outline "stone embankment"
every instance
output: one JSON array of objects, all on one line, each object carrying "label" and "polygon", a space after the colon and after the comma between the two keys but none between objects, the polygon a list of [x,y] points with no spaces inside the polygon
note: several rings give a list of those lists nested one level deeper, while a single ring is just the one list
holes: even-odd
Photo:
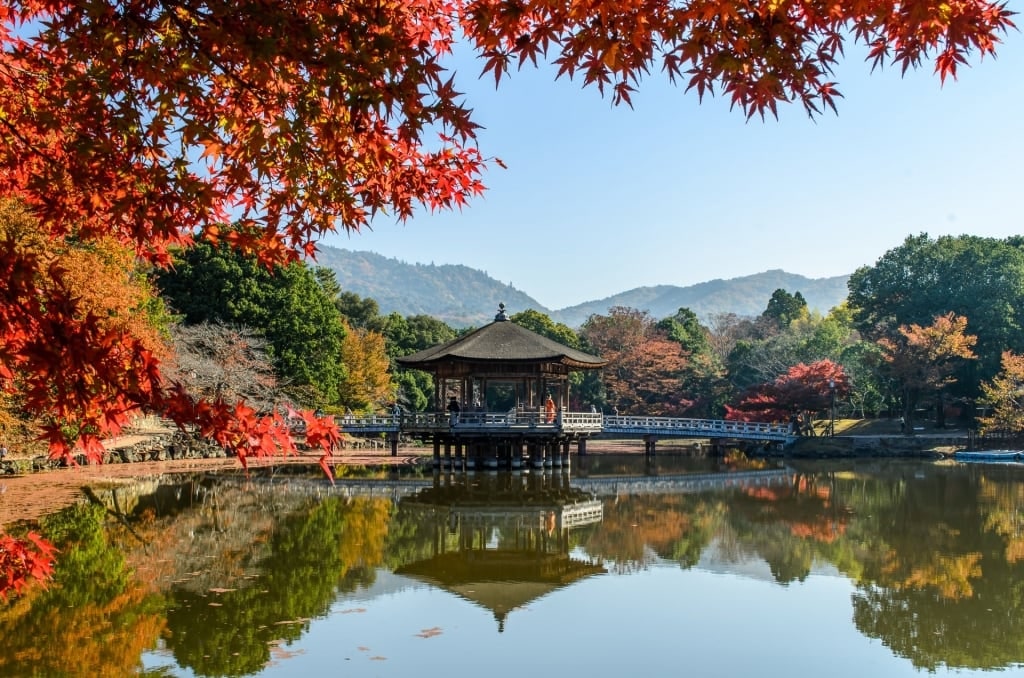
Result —
[{"label": "stone embankment", "polygon": [[968,449],[969,441],[968,434],[961,432],[915,435],[842,435],[834,437],[808,437],[799,439],[792,445],[777,453],[785,456],[804,458],[877,457],[938,457],[947,456],[958,450]]},{"label": "stone embankment", "polygon": [[[106,442],[106,450],[103,460],[104,465],[157,461],[224,458],[226,454],[219,446],[179,431],[161,430],[116,437]],[[41,471],[69,466],[67,460],[54,460],[45,455],[38,455],[30,458],[14,458],[6,460],[4,471],[8,474],[16,474]],[[77,454],[74,459],[80,466],[88,463],[84,454]]]}]

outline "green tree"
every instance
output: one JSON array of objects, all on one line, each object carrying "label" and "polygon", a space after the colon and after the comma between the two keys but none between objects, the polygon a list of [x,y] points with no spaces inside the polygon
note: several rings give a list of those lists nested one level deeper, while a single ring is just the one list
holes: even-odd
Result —
[{"label": "green tree", "polygon": [[656,326],[667,333],[668,338],[678,343],[692,355],[710,354],[712,350],[709,330],[701,324],[695,312],[688,308],[680,307],[676,313],[659,321]]},{"label": "green tree", "polygon": [[808,315],[808,305],[802,294],[798,291],[793,295],[784,289],[780,288],[774,291],[761,318],[774,322],[779,328],[786,328],[794,321]]},{"label": "green tree", "polygon": [[958,367],[956,394],[972,397],[977,395],[979,382],[990,379],[999,371],[1002,351],[1024,352],[1024,239],[1017,237],[1001,239],[964,235],[933,238],[923,234],[907,237],[903,244],[885,253],[874,265],[860,268],[850,277],[848,300],[856,327],[871,341],[894,334],[900,325],[930,325],[936,317],[951,313],[969,318],[969,331],[977,337],[975,361],[967,361]]},{"label": "green tree", "polygon": [[563,323],[556,323],[547,315],[533,309],[528,309],[510,316],[509,320],[538,334],[544,336],[565,346],[578,350],[582,349],[581,341],[577,333],[571,328]]},{"label": "green tree", "polygon": [[431,407],[438,410],[442,408],[441,404],[432,402],[434,384],[433,377],[428,373],[418,370],[405,369],[396,365],[394,359],[452,340],[456,337],[456,331],[439,319],[426,315],[416,315],[405,317],[393,312],[387,316],[378,316],[369,323],[370,327],[384,336],[386,344],[386,351],[392,362],[391,368],[394,380],[397,385],[398,399],[404,406],[416,411],[422,411]]},{"label": "green tree", "polygon": [[695,312],[682,306],[676,313],[659,321],[656,325],[657,329],[665,332],[670,340],[679,344],[690,357],[680,378],[686,387],[691,404],[687,411],[688,416],[712,418],[719,416],[730,395],[730,389],[725,367],[713,345],[711,331],[701,324]]},{"label": "green tree", "polygon": [[353,292],[339,291],[335,301],[337,309],[353,328],[380,329],[376,326],[381,322],[379,303],[375,299],[368,297],[364,298]]},{"label": "green tree", "polygon": [[158,276],[158,284],[172,307],[183,315],[187,324],[208,322],[251,327],[261,332],[269,343],[269,354],[288,391],[301,402],[319,406],[337,404],[344,371],[340,356],[344,331],[338,311],[312,269],[300,262],[267,269],[255,259],[224,245],[216,246],[202,244],[181,253],[174,267]]}]

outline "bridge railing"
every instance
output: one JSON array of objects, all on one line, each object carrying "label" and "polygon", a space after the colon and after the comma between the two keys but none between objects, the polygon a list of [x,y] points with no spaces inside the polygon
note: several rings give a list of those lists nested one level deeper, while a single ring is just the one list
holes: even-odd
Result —
[{"label": "bridge railing", "polygon": [[625,431],[675,432],[679,433],[683,432],[695,434],[705,433],[720,437],[730,435],[749,437],[764,435],[772,437],[785,437],[791,435],[791,427],[787,424],[682,418],[627,415],[604,416],[604,432]]},{"label": "bridge railing", "polygon": [[335,419],[342,430],[354,433],[400,432],[428,432],[445,431],[452,428],[466,430],[506,430],[525,429],[612,434],[616,433],[682,435],[693,437],[733,437],[751,439],[784,440],[792,436],[791,428],[788,424],[631,415],[606,415],[588,412],[559,412],[553,416],[539,410],[512,409],[500,412],[466,411],[454,416],[446,412],[412,412],[393,415],[342,416]]}]

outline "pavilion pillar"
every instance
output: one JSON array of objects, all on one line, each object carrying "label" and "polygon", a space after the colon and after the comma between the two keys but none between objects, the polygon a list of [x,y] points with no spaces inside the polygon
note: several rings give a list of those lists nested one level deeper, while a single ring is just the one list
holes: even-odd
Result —
[{"label": "pavilion pillar", "polygon": [[483,459],[483,464],[486,469],[497,469],[499,465],[500,451],[500,445],[482,441],[475,444],[480,455]]},{"label": "pavilion pillar", "polygon": [[580,437],[577,443],[577,450],[579,456],[586,456],[587,437]]},{"label": "pavilion pillar", "polygon": [[439,438],[435,435],[433,438],[433,464],[435,468],[439,468],[441,465],[441,442]]},{"label": "pavilion pillar", "polygon": [[530,451],[530,463],[535,468],[541,468],[544,464],[544,457],[545,445],[536,441],[531,441],[529,445]]},{"label": "pavilion pillar", "polygon": [[550,440],[545,443],[545,448],[544,467],[552,467],[554,458],[558,455],[558,445],[556,441]]}]

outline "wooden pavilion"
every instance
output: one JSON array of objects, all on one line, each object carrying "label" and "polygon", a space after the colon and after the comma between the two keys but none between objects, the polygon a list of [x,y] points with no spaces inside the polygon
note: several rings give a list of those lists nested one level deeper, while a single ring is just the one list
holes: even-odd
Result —
[{"label": "wooden pavilion", "polygon": [[[448,416],[442,412],[452,400],[458,404],[458,412],[450,415],[450,425],[441,430],[434,426],[423,428],[421,437],[433,439],[438,459],[440,445],[456,445],[456,455],[460,457],[463,444],[472,447],[476,457],[504,457],[515,466],[516,452],[524,444],[541,444],[554,454],[553,444],[567,448],[570,440],[579,440],[589,433],[600,431],[600,415],[592,415],[596,421],[588,422],[584,414],[567,418],[570,400],[569,377],[572,371],[598,369],[608,364],[604,359],[563,345],[510,321],[502,303],[493,322],[456,339],[398,359],[399,365],[428,372],[434,377],[435,388],[433,397],[438,416]],[[554,400],[557,415],[545,411],[545,402],[549,396]],[[415,434],[415,423],[403,420],[403,430]],[[536,450],[531,450],[531,457],[537,458]]]}]

